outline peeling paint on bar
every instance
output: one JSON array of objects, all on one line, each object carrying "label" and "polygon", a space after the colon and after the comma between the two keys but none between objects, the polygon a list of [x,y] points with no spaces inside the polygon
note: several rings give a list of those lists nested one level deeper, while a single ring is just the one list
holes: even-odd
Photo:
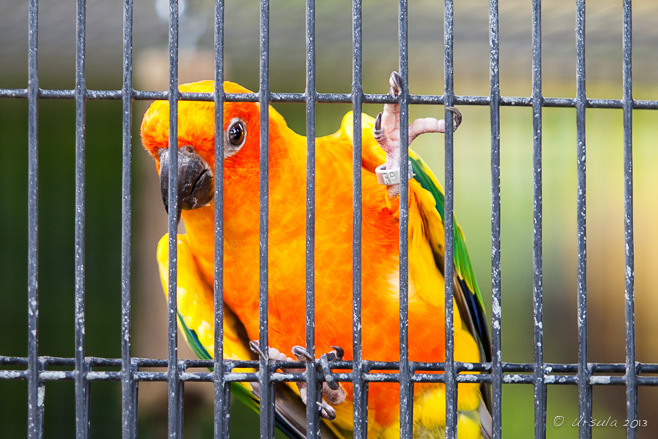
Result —
[{"label": "peeling paint on bar", "polygon": [[589,384],[593,385],[598,384],[610,384],[611,382],[611,377],[607,376],[592,376],[591,378],[590,376]]}]

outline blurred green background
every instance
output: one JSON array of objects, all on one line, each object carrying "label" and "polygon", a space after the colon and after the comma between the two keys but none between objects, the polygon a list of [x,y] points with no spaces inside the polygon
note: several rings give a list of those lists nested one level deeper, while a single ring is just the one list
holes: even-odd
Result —
[{"label": "blurred green background", "polygon": [[[624,271],[622,111],[590,108],[587,112],[588,361],[624,363]],[[74,288],[73,251],[75,108],[72,99],[39,101],[39,355],[74,356]],[[120,357],[121,101],[88,101],[86,115],[86,355]],[[546,362],[577,363],[576,278],[576,109],[545,108],[543,112],[544,244],[544,342]],[[532,109],[505,107],[501,108],[502,308],[503,361],[532,362]],[[27,102],[19,99],[0,99],[0,231],[0,277],[3,281],[0,356],[26,356],[27,188]],[[154,246],[167,227],[152,159],[143,151],[136,131],[147,103],[136,101],[133,107],[133,356],[166,358],[166,307],[155,265]],[[637,361],[658,363],[658,321],[652,316],[658,303],[658,231],[658,172],[658,112],[640,109],[633,112],[636,312]],[[490,303],[491,208],[489,107],[460,107],[465,119],[455,137],[455,211],[464,232],[487,307]],[[617,1],[601,0],[587,6],[587,90],[589,98],[622,98],[621,8]],[[489,95],[488,1],[466,0],[455,3],[455,92],[461,95]],[[352,81],[351,2],[344,0],[317,4],[317,87],[320,92],[349,92]],[[431,1],[414,1],[409,5],[410,91],[416,94],[443,94],[443,7]],[[59,0],[40,4],[40,87],[72,90],[74,86],[75,3]],[[569,98],[575,96],[575,6],[546,1],[543,7],[543,95]],[[271,83],[273,91],[303,91],[305,82],[304,5],[288,0],[271,4]],[[121,3],[88,1],[87,86],[93,89],[121,88]],[[531,5],[527,0],[500,1],[501,93],[506,96],[531,95]],[[363,1],[364,91],[385,94],[389,72],[398,68],[397,7],[394,1]],[[156,13],[156,1],[135,2],[134,35],[135,84],[140,90],[167,89],[167,22]],[[258,88],[258,4],[251,1],[226,1],[226,77],[254,90]],[[212,1],[187,2],[181,24],[181,77],[183,81],[212,78]],[[634,1],[633,97],[658,100],[657,5],[652,0]],[[23,1],[9,0],[0,4],[0,88],[25,88],[27,83],[27,6]],[[93,382],[90,431],[93,438],[118,437],[121,431],[120,382]],[[68,438],[75,435],[74,387],[71,381],[48,383],[45,399],[45,437]],[[506,438],[530,437],[533,433],[533,386],[508,384],[503,387],[503,430]],[[26,437],[26,381],[0,381],[0,438]],[[139,438],[166,437],[166,383],[141,383],[139,397]],[[566,425],[578,418],[576,386],[548,386],[548,437],[575,438],[579,429]],[[186,438],[212,436],[212,386],[208,383],[186,386],[185,420]],[[625,387],[599,386],[593,389],[594,418],[618,420],[619,427],[595,427],[594,438],[624,437]],[[639,413],[649,426],[638,431],[641,439],[658,436],[658,388],[640,387]],[[426,134],[413,143],[443,182],[443,136]],[[350,105],[318,104],[317,135],[333,133]],[[274,105],[298,133],[305,130],[305,110],[302,104]],[[254,417],[233,416],[233,437],[256,437]],[[443,107],[413,106],[411,117],[442,116]],[[565,426],[553,427],[554,416],[565,416]],[[380,106],[366,105],[364,111],[375,116]],[[194,355],[181,344],[181,357]]]}]

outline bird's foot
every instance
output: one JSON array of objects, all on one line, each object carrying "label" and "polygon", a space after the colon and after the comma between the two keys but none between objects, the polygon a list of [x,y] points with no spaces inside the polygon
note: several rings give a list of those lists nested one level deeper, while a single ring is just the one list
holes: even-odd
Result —
[{"label": "bird's foot", "polygon": [[[293,346],[292,351],[297,360],[291,358],[272,347],[268,347],[268,358],[273,361],[288,361],[292,362],[297,361],[305,362],[307,368],[311,362],[317,369],[322,371],[325,380],[322,387],[322,395],[323,399],[317,403],[320,409],[320,413],[323,418],[333,421],[336,417],[336,412],[332,406],[342,403],[346,397],[346,393],[344,389],[335,379],[329,366],[329,362],[342,359],[344,353],[343,348],[332,346],[335,349],[320,356],[319,365],[315,365],[315,359],[310,355],[306,349],[300,346]],[[304,404],[307,404],[307,382],[296,382],[299,389],[301,398]],[[250,346],[252,350],[262,356],[264,355],[259,345],[258,341],[251,341]],[[299,373],[305,369],[288,368],[283,372],[294,373]]]},{"label": "bird's foot", "polygon": [[[374,138],[386,154],[386,163],[378,167],[376,171],[380,183],[388,186],[389,196],[393,198],[399,194],[400,172],[400,114],[399,103],[385,104],[383,112],[379,113],[376,119],[373,131]],[[430,117],[415,120],[408,126],[408,145],[421,134],[430,132],[445,133],[445,120],[439,120]],[[402,78],[397,72],[393,71],[389,79],[390,88],[388,94],[397,99],[402,92],[403,86]],[[456,108],[448,107],[446,108],[453,113],[453,129],[457,129],[462,119],[461,113]],[[408,178],[412,177],[411,167],[409,166]]]}]

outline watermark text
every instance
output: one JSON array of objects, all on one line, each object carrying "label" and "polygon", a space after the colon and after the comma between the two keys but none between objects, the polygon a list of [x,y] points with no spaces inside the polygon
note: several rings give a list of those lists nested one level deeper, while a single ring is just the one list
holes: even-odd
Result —
[{"label": "watermark text", "polygon": [[554,427],[560,427],[564,426],[575,427],[589,426],[593,428],[607,427],[610,428],[642,428],[648,426],[648,421],[640,419],[628,420],[629,419],[619,420],[610,416],[606,418],[592,418],[588,419],[584,417],[577,417],[570,421],[565,419],[565,416],[554,416],[553,423]]}]

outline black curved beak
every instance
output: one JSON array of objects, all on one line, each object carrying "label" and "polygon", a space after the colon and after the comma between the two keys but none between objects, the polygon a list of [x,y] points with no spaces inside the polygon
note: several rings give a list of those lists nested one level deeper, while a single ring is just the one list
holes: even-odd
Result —
[{"label": "black curved beak", "polygon": [[[177,222],[180,222],[180,218],[182,209],[189,210],[207,205],[213,199],[214,193],[213,175],[208,165],[194,150],[191,146],[184,146],[177,148],[178,158],[178,169],[177,192],[178,197],[177,212]],[[161,192],[165,208],[168,213],[169,207],[169,180],[170,158],[170,148],[163,148],[159,150],[160,170]]]}]

